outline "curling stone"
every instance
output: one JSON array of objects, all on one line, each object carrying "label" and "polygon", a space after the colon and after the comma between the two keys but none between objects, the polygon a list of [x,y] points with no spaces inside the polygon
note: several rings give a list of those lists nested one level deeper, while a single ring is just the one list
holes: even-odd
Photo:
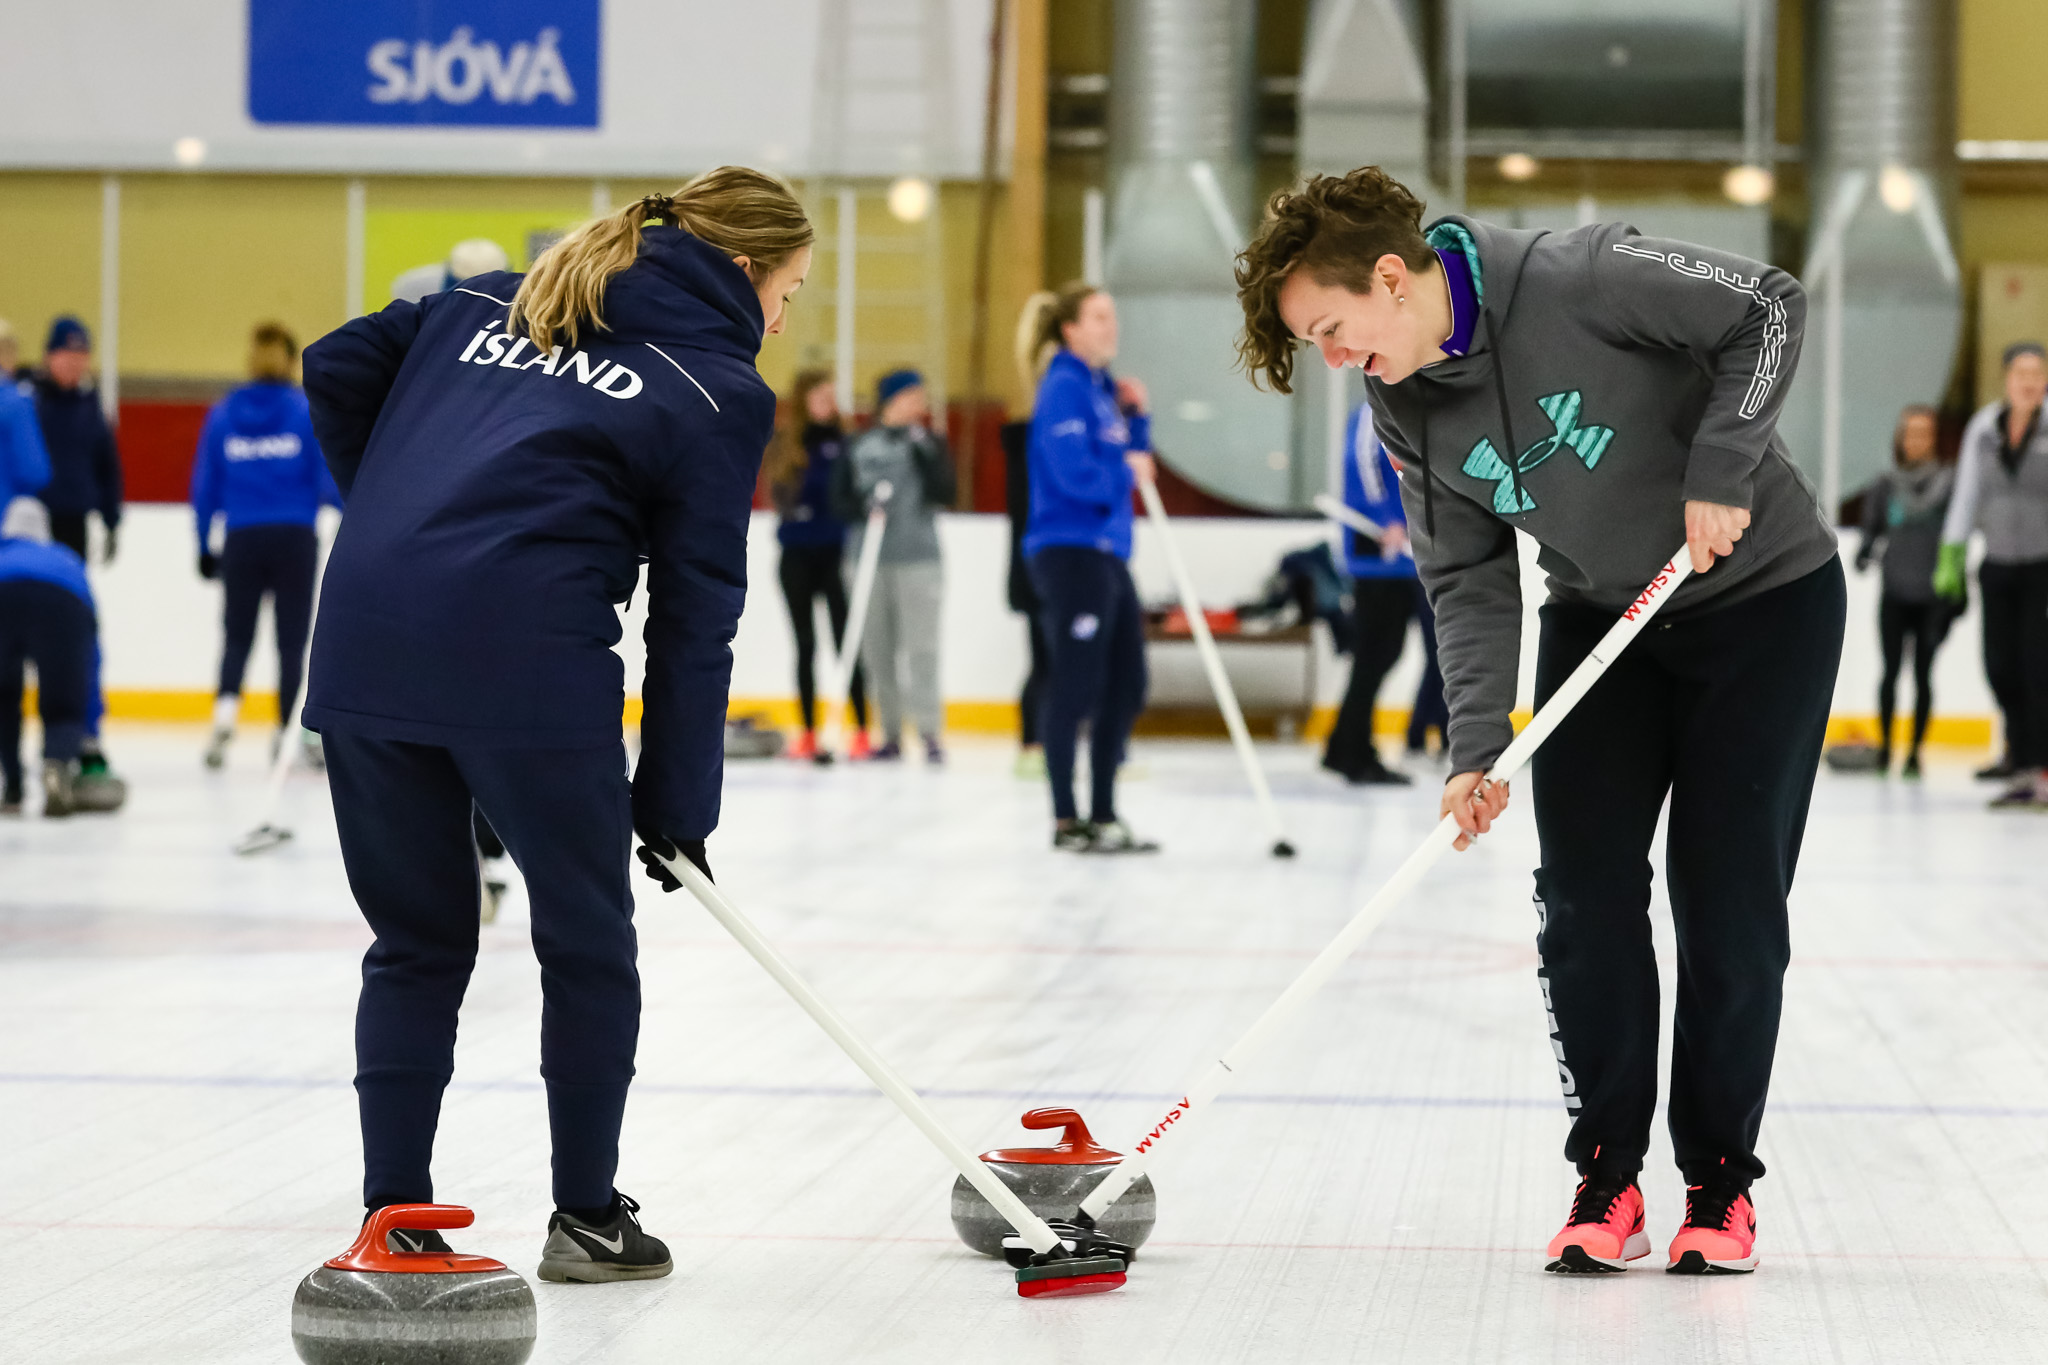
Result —
[{"label": "curling stone", "polygon": [[[1064,1129],[1059,1142],[1052,1147],[1000,1149],[982,1154],[981,1160],[1035,1213],[1051,1222],[1073,1220],[1083,1199],[1122,1159],[1121,1154],[1095,1144],[1083,1119],[1072,1109],[1046,1108],[1025,1112],[1020,1121],[1025,1129]],[[957,1233],[970,1248],[989,1256],[1003,1256],[1003,1239],[1013,1233],[1008,1222],[961,1176],[952,1188],[951,1217]],[[1141,1176],[1096,1222],[1101,1235],[1136,1250],[1148,1239],[1156,1219],[1155,1191],[1149,1176]]]},{"label": "curling stone", "polygon": [[536,1340],[536,1305],[530,1288],[522,1277],[493,1258],[444,1252],[395,1252],[388,1249],[387,1236],[392,1229],[450,1229],[470,1226],[475,1217],[469,1209],[448,1205],[398,1205],[380,1209],[368,1219],[352,1248],[321,1265],[301,1282],[294,1297],[291,1326],[294,1348],[306,1365],[523,1365]]}]

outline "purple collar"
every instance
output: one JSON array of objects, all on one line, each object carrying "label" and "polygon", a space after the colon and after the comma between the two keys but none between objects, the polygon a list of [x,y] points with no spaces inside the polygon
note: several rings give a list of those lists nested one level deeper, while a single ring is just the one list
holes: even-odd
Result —
[{"label": "purple collar", "polygon": [[1453,314],[1452,334],[1440,349],[1447,355],[1460,358],[1468,353],[1474,336],[1479,309],[1468,262],[1461,251],[1433,247],[1445,272]]}]

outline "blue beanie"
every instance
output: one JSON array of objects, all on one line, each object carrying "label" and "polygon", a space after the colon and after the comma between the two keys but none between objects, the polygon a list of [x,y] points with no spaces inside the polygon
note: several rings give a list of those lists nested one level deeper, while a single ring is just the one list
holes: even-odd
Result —
[{"label": "blue beanie", "polygon": [[923,386],[924,380],[916,369],[904,368],[887,373],[878,381],[876,407],[877,413],[899,394],[911,388]]},{"label": "blue beanie", "polygon": [[53,320],[45,347],[45,353],[66,350],[91,351],[90,335],[85,325],[77,317],[66,315]]}]

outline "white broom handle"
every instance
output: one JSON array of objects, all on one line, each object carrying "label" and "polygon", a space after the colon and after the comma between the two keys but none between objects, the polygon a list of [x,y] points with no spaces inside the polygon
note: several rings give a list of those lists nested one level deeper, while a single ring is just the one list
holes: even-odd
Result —
[{"label": "white broom handle", "polygon": [[1195,644],[1228,731],[1271,837],[1283,842],[1287,835],[1244,721],[1243,716],[1210,631],[1186,563],[1182,557],[1153,479],[1140,475],[1135,481],[1160,540]]},{"label": "white broom handle", "polygon": [[1327,493],[1317,493],[1312,500],[1313,505],[1327,517],[1352,530],[1376,540],[1384,536],[1384,528],[1366,518],[1354,509]]},{"label": "white broom handle", "polygon": [[[1392,907],[1417,885],[1458,836],[1456,821],[1447,814],[1395,873],[1238,1041],[1221,1056],[1081,1204],[1081,1212],[1097,1218],[1146,1170],[1165,1137],[1179,1131],[1189,1114],[1207,1107],[1275,1030],[1291,1020],[1377,927]],[[1487,775],[1488,782],[1504,782],[1514,776],[1691,572],[1690,559],[1682,548],[1651,582],[1507,748]]]},{"label": "white broom handle", "polygon": [[868,512],[861,550],[857,563],[845,631],[839,646],[832,656],[834,673],[827,717],[830,735],[835,738],[846,730],[846,712],[854,669],[858,667],[860,642],[863,635],[877,573],[886,520],[886,506],[893,490],[888,480],[876,485],[874,504]]},{"label": "white broom handle", "polygon": [[324,548],[316,538],[316,579],[313,598],[309,611],[307,643],[302,659],[301,685],[289,715],[283,719],[279,752],[273,763],[261,828],[269,826],[276,818],[281,807],[284,791],[294,759],[295,740],[310,682],[309,656],[312,628],[317,622],[319,598],[324,582]]},{"label": "white broom handle", "polygon": [[1049,1252],[1061,1243],[1057,1235],[943,1125],[898,1073],[866,1043],[838,1013],[814,991],[734,904],[686,857],[661,860],[727,930],[896,1105],[1037,1252]]}]

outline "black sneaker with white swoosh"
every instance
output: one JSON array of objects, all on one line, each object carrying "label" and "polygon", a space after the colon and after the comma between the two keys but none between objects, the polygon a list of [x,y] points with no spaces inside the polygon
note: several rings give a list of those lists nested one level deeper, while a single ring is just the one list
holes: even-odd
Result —
[{"label": "black sneaker with white swoosh", "polygon": [[594,1283],[657,1278],[668,1275],[673,1269],[669,1251],[663,1242],[645,1233],[637,1221],[638,1202],[616,1192],[608,1219],[594,1224],[559,1209],[552,1214],[538,1274],[544,1280],[559,1283]]}]

